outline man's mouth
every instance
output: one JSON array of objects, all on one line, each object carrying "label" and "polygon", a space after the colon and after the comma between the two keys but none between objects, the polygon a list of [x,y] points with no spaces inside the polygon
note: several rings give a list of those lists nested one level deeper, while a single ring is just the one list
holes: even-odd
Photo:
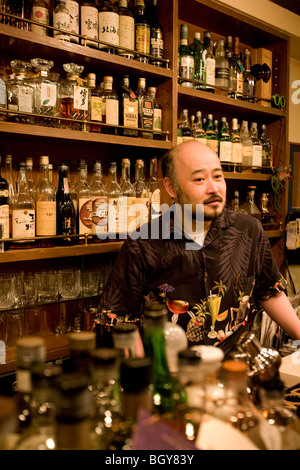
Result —
[{"label": "man's mouth", "polygon": [[205,201],[204,202],[205,205],[210,204],[218,203],[223,201],[222,198],[218,197],[213,197],[215,198],[211,198]]}]

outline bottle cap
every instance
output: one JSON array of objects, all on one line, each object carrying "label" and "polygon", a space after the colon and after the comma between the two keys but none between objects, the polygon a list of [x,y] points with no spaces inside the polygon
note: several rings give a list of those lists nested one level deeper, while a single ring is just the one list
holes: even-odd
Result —
[{"label": "bottle cap", "polygon": [[91,332],[84,331],[80,332],[76,332],[68,334],[70,349],[74,351],[92,351],[96,346],[96,337],[95,333]]},{"label": "bottle cap", "polygon": [[40,159],[40,165],[49,165],[49,157],[47,156],[41,156]]},{"label": "bottle cap", "polygon": [[27,336],[18,339],[16,344],[17,366],[23,368],[29,368],[32,364],[40,362],[45,362],[46,358],[46,347],[45,342],[43,338],[38,336]]}]

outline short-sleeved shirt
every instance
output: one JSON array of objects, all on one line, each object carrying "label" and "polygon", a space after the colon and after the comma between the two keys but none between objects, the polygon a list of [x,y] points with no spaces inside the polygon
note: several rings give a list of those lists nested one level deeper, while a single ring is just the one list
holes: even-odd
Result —
[{"label": "short-sleeved shirt", "polygon": [[[230,350],[240,334],[248,328],[248,317],[251,300],[265,300],[286,290],[286,283],[280,272],[273,256],[269,242],[259,221],[250,215],[236,212],[226,208],[221,216],[212,222],[202,246],[197,245],[195,249],[190,249],[191,240],[186,238],[183,232],[177,229],[172,215],[161,217],[153,223],[159,225],[154,229],[148,225],[148,238],[127,239],[118,256],[100,302],[101,307],[109,309],[120,316],[139,317],[142,313],[145,298],[149,300],[158,299],[167,305],[169,312],[169,319],[181,325],[186,332],[190,344],[206,344],[221,347],[225,354]],[[163,228],[170,222],[170,233]],[[150,237],[150,229],[156,234],[156,238]]]}]

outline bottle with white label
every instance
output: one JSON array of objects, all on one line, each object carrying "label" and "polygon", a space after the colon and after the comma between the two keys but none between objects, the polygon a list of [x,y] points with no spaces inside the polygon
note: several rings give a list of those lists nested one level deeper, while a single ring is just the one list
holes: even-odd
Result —
[{"label": "bottle with white label", "polygon": [[161,105],[157,102],[156,95],[157,91],[156,87],[148,87],[148,92],[153,101],[153,131],[159,131],[153,133],[153,139],[156,140],[161,140],[162,122],[162,109]]},{"label": "bottle with white label", "polygon": [[104,0],[103,6],[99,10],[98,20],[99,32],[99,40],[110,44],[111,46],[109,46],[99,43],[99,49],[104,52],[115,54],[119,51],[115,48],[113,46],[119,46],[119,18],[118,9],[116,5],[110,0]]},{"label": "bottle with white label", "polygon": [[262,143],[258,135],[257,123],[252,122],[250,128],[252,143],[253,141],[253,169],[252,167],[253,172],[261,172],[262,168]]},{"label": "bottle with white label", "polygon": [[77,225],[77,233],[80,234],[92,234],[92,206],[91,191],[90,187],[88,183],[88,172],[87,165],[85,160],[80,160],[79,175],[79,180],[78,184],[76,188],[77,196],[77,206],[78,210]]},{"label": "bottle with white label", "polygon": [[[89,98],[90,116],[90,120],[97,122],[102,122],[102,92],[99,87],[96,86],[96,75],[90,72],[87,76],[87,82],[89,89],[89,94],[90,92]],[[89,128],[90,132],[101,132],[101,129],[99,125],[95,123],[96,124],[90,124]]]},{"label": "bottle with white label", "polygon": [[211,34],[209,31],[205,31],[203,41],[204,47],[203,58],[205,65],[206,84],[205,91],[213,93],[215,92],[214,88],[215,84],[215,78],[216,60],[213,51],[213,47],[211,43]]},{"label": "bottle with white label", "polygon": [[243,166],[246,167],[252,167],[253,161],[253,144],[250,134],[249,136],[248,121],[242,121],[241,132],[242,141],[243,145]]},{"label": "bottle with white label", "polygon": [[28,190],[30,195],[35,202],[36,202],[37,198],[37,186],[34,180],[33,175],[33,158],[29,157],[25,159],[26,169],[26,174],[28,186]]},{"label": "bottle with white label", "polygon": [[90,189],[91,193],[92,207],[91,219],[92,225],[92,234],[98,236],[93,239],[96,240],[101,239],[101,234],[107,234],[107,224],[108,220],[107,207],[108,199],[107,194],[107,190],[103,182],[102,167],[101,162],[98,160],[94,162],[94,167],[93,171],[91,184]]},{"label": "bottle with white label", "polygon": [[[89,39],[82,39],[80,44],[90,47],[98,49],[98,33],[98,10],[96,6],[94,1],[88,0],[84,0],[81,5],[80,9],[81,31],[81,36],[85,36]],[[95,41],[90,40],[94,39]]]},{"label": "bottle with white label", "polygon": [[24,161],[18,164],[17,171],[18,171],[17,182],[17,186],[18,190],[14,202],[12,210],[12,237],[15,238],[22,239],[15,242],[19,244],[25,241],[35,242],[28,239],[35,236],[35,203],[29,193],[26,172],[26,165]]},{"label": "bottle with white label", "polygon": [[[34,88],[34,114],[48,115],[49,117],[54,116],[58,116],[59,112],[58,99],[58,87],[57,82],[55,82],[49,78],[50,71],[55,62],[44,59],[37,58],[31,59],[31,63],[38,75],[31,80],[31,83]],[[41,125],[56,126],[58,121],[42,117],[37,116],[34,118],[36,124]]]},{"label": "bottle with white label", "polygon": [[56,236],[56,189],[49,179],[49,156],[40,156],[40,178],[37,187],[36,216],[36,236]]},{"label": "bottle with white label", "polygon": [[120,185],[121,190],[120,203],[120,233],[124,234],[125,239],[127,234],[132,228],[131,222],[135,219],[135,214],[132,206],[136,203],[135,190],[133,185],[130,180],[130,160],[126,158],[122,160],[122,179]]},{"label": "bottle with white label", "polygon": [[[2,177],[0,172],[0,238],[9,238],[10,234],[9,229],[9,186],[8,182]],[[4,251],[4,247],[2,244],[0,251]],[[0,170],[1,168],[1,155],[0,157]]]},{"label": "bottle with white label", "polygon": [[[184,79],[193,80],[194,76],[194,57],[189,47],[188,36],[188,25],[183,23],[180,27],[180,35],[179,58],[179,76]],[[193,88],[193,82],[191,81],[180,80],[179,83],[183,86]]]},{"label": "bottle with white label", "polygon": [[138,227],[149,221],[149,189],[145,181],[145,175],[144,160],[140,159],[137,159],[135,165],[135,182],[134,184],[136,200],[136,215],[137,213],[136,222]]},{"label": "bottle with white label", "polygon": [[235,118],[233,118],[232,121],[231,133],[232,149],[231,161],[234,166],[234,172],[240,173],[242,172],[243,156],[243,146],[242,139],[239,132],[238,120]]},{"label": "bottle with white label", "polygon": [[[79,34],[79,19],[80,15],[79,10],[79,1],[70,0],[66,0],[66,6],[69,11],[70,15],[70,33]],[[77,36],[70,34],[70,41],[77,44],[79,43],[79,39]]]},{"label": "bottle with white label", "polygon": [[53,30],[53,37],[57,39],[65,41],[70,42],[70,35],[68,34],[71,30],[71,18],[70,13],[66,6],[66,0],[58,0],[57,5],[53,12],[53,27],[57,28],[62,31],[60,31]]},{"label": "bottle with white label", "polygon": [[[128,7],[128,0],[119,0],[118,7],[119,5],[119,45],[127,48],[133,51],[135,48],[135,22],[133,12]],[[134,59],[134,53],[130,51],[120,50],[119,51],[119,55],[130,59]]]},{"label": "bottle with white label", "polygon": [[120,202],[119,200],[122,193],[120,186],[117,180],[117,163],[113,161],[110,165],[109,170],[107,190],[108,196],[108,231],[110,235],[110,238],[114,238],[114,234],[118,238],[119,230],[119,224],[120,220],[119,216],[119,206]]},{"label": "bottle with white label", "polygon": [[233,171],[233,166],[231,165],[232,147],[232,143],[230,134],[228,129],[228,125],[226,117],[221,117],[221,122],[219,136],[219,157],[223,171],[229,172]]},{"label": "bottle with white label", "polygon": [[[10,111],[17,111],[24,113],[33,113],[34,99],[34,88],[30,83],[28,79],[28,73],[32,67],[31,63],[19,60],[12,60],[10,63],[14,73],[7,83],[7,106]],[[28,124],[34,124],[34,118],[29,115],[15,114],[11,112],[8,115],[8,120],[14,122]]]},{"label": "bottle with white label", "polygon": [[[113,76],[104,76],[104,88],[102,96],[102,102],[103,122],[112,126],[116,126],[119,125],[119,102],[118,95],[113,88]],[[112,134],[117,134],[117,129],[113,127],[106,127],[103,129],[103,133]]]},{"label": "bottle with white label", "polygon": [[[31,20],[32,20],[39,23],[43,25],[49,26],[49,10],[48,3],[44,0],[33,0],[32,7]],[[49,36],[49,30],[45,27],[40,26],[32,23],[31,27],[31,31],[36,34],[38,34],[44,36]]]},{"label": "bottle with white label", "polygon": [[150,161],[150,176],[148,181],[149,195],[150,206],[149,208],[150,220],[158,217],[160,213],[160,203],[161,197],[160,190],[157,177],[157,158],[153,157]]}]

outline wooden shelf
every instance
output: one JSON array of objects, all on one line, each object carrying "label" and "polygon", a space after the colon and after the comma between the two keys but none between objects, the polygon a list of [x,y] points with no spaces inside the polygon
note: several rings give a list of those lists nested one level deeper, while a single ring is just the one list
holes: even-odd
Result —
[{"label": "wooden shelf", "polygon": [[268,238],[278,238],[283,237],[284,233],[284,231],[279,229],[277,230],[268,230],[265,232]]},{"label": "wooden shelf", "polygon": [[240,180],[259,181],[268,181],[270,180],[272,175],[259,173],[255,173],[251,171],[247,170],[245,170],[240,173],[230,172],[224,172],[224,175],[226,180]]},{"label": "wooden shelf", "polygon": [[120,251],[123,241],[112,242],[106,242],[95,244],[79,245],[63,247],[43,248],[35,248],[23,250],[24,249],[10,250],[0,254],[0,264],[14,262],[38,260],[54,258],[61,258],[74,257],[107,253],[112,253]]}]

